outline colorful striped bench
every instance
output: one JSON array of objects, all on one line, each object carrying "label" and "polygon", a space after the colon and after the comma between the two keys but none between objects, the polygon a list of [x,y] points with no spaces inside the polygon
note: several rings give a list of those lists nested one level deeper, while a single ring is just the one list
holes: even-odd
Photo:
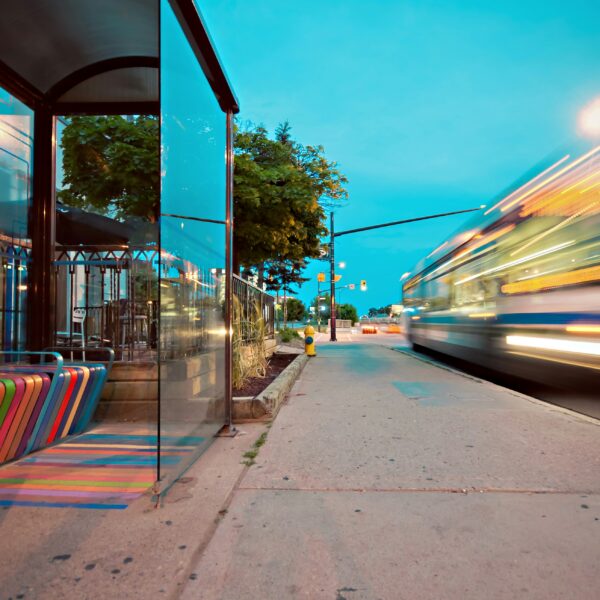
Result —
[{"label": "colorful striped bench", "polygon": [[[0,365],[0,464],[45,447],[72,434],[81,433],[91,421],[114,358],[112,350],[106,349],[109,355],[108,368],[103,363],[66,361],[59,352],[0,352],[0,356],[15,357],[18,362],[10,362]],[[43,361],[39,364],[22,364],[23,356],[38,357]],[[53,363],[45,362],[48,358],[54,359]]]}]

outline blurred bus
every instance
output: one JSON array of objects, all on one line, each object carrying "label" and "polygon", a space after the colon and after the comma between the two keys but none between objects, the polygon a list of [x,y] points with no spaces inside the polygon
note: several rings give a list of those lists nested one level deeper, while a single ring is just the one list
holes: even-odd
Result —
[{"label": "blurred bus", "polygon": [[583,377],[600,375],[600,150],[600,146],[579,155],[565,155],[471,220],[464,229],[432,251],[416,268],[403,286],[405,330],[411,343],[515,375],[541,381],[559,380],[570,385]]}]

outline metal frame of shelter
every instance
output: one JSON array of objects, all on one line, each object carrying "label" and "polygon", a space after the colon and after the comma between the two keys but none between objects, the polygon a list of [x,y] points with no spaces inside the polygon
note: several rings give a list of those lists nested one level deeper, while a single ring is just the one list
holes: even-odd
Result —
[{"label": "metal frame of shelter", "polygon": [[[56,294],[53,267],[56,235],[55,196],[56,117],[60,115],[161,115],[160,80],[160,0],[43,0],[3,3],[0,27],[0,86],[34,111],[33,190],[30,213],[31,267],[28,296],[26,345],[29,350],[40,350],[52,345]],[[226,174],[225,221],[225,249],[226,271],[225,296],[225,363],[225,395],[227,423],[231,428],[231,363],[232,265],[233,115],[240,111],[237,101],[194,0],[167,0],[226,118]],[[139,82],[155,81],[146,86],[146,91],[131,95],[115,93],[109,84],[130,76]],[[102,28],[103,42],[97,48],[98,38],[85,28]],[[80,55],[73,52],[74,42],[82,47]],[[138,36],[128,28],[139,26]],[[146,47],[138,42],[143,38]]]}]

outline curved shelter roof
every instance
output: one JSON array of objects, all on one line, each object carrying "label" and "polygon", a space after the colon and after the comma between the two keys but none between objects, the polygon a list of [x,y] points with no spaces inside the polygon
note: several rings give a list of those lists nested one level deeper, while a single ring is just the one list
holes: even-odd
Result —
[{"label": "curved shelter roof", "polygon": [[[42,101],[51,104],[55,113],[86,112],[116,112],[124,112],[125,105],[136,105],[140,112],[158,112],[159,90],[159,0],[12,0],[3,4],[0,25],[0,66],[14,83],[14,93],[30,103]],[[238,104],[193,0],[169,0],[224,111],[238,112]]]}]

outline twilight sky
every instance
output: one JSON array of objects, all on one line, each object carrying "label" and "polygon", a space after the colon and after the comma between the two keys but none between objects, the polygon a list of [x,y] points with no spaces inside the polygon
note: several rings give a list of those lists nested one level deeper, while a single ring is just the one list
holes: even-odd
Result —
[{"label": "twilight sky", "polygon": [[[349,205],[336,212],[336,230],[484,205],[551,152],[576,138],[576,117],[582,107],[600,94],[600,3],[590,0],[505,0],[498,2],[475,0],[302,0],[204,0],[198,2],[241,106],[240,119],[264,124],[271,132],[280,121],[290,120],[294,137],[304,144],[322,144],[349,179]],[[341,301],[355,304],[362,315],[369,308],[399,301],[399,277],[467,220],[459,216],[338,238],[335,257],[348,263],[340,284],[368,281],[368,292],[342,291]],[[298,294],[305,303],[316,295],[316,273],[327,265],[313,262],[306,274],[311,277]]]}]

